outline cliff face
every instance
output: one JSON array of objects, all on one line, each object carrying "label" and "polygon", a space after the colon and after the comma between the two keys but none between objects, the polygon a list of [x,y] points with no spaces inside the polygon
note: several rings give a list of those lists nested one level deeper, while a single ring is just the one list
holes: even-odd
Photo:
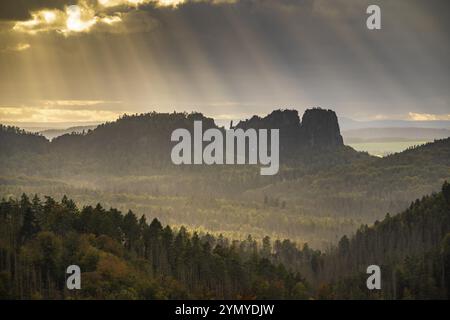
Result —
[{"label": "cliff face", "polygon": [[301,135],[307,146],[314,147],[334,147],[343,145],[343,139],[341,135],[337,117],[334,111],[330,110],[325,110],[315,108],[317,109],[310,109],[306,110],[302,118],[301,129]]},{"label": "cliff face", "polygon": [[236,127],[236,128],[249,129],[247,128],[262,129],[273,129],[294,130],[298,130],[300,122],[298,111],[294,110],[275,110],[270,114],[263,118],[258,116],[254,116],[248,120],[240,121]]},{"label": "cliff face", "polygon": [[280,152],[292,152],[300,148],[310,147],[317,148],[331,148],[343,145],[343,139],[341,135],[337,117],[334,111],[315,108],[306,110],[301,122],[297,110],[277,110],[263,118],[255,116],[248,120],[239,122],[236,128],[240,128],[245,130],[250,128],[261,129],[280,129]]}]

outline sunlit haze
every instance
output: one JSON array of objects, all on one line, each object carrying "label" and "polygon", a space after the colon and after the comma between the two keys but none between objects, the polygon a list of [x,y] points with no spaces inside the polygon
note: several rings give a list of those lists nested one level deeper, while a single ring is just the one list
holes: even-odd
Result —
[{"label": "sunlit haze", "polygon": [[377,32],[366,30],[366,6],[374,1],[281,0],[277,1],[248,0],[106,0],[20,1],[23,5],[11,0],[0,3],[0,122],[22,126],[55,127],[111,121],[125,113],[129,114],[153,111],[199,111],[222,122],[268,112],[276,108],[294,108],[301,112],[309,107],[318,106],[335,110],[339,116],[360,120],[397,119],[417,121],[450,119],[450,73],[448,34],[450,13],[448,1],[376,1],[383,10],[383,29]]}]

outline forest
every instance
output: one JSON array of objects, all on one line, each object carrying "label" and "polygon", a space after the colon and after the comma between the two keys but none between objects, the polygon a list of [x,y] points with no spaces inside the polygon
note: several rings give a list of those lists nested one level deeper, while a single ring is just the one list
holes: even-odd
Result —
[{"label": "forest", "polygon": [[[359,228],[353,237],[343,236],[339,242],[323,259],[318,265],[322,265],[321,274],[323,283],[331,283],[331,287],[321,286],[319,295],[323,294],[329,298],[352,299],[358,298],[363,299],[371,297],[389,299],[450,299],[450,183],[444,182],[441,192],[426,196],[411,203],[407,210],[393,216],[387,214],[383,220],[377,221],[371,226],[364,225]],[[376,294],[368,293],[363,280],[367,278],[365,268],[371,264],[379,264],[383,271],[382,281],[383,285],[382,290]]]},{"label": "forest", "polygon": [[49,141],[40,135],[28,133],[12,127],[0,127],[0,159],[0,195],[18,197],[23,193],[60,198],[66,193],[79,204],[95,206],[98,202],[124,211],[131,210],[150,219],[156,216],[162,223],[178,227],[184,224],[189,230],[221,234],[233,239],[245,239],[249,233],[260,240],[267,235],[273,238],[290,239],[299,243],[307,243],[318,249],[323,249],[336,242],[345,234],[351,234],[362,224],[370,224],[390,213],[400,212],[406,208],[412,200],[437,191],[445,180],[450,180],[450,138],[440,140],[383,158],[374,157],[343,145],[337,121],[333,112],[314,109],[304,115],[301,122],[296,110],[278,110],[263,118],[257,116],[232,126],[236,128],[280,128],[280,170],[276,176],[261,176],[257,166],[173,166],[170,157],[170,134],[174,128],[181,127],[192,129],[193,121],[201,119],[205,128],[215,127],[214,121],[199,114],[167,114],[153,113],[127,116],[84,133],[68,134]]},{"label": "forest", "polygon": [[[16,128],[0,125],[0,180],[1,218],[0,227],[0,296],[6,298],[97,299],[179,299],[183,298],[290,299],[367,299],[448,298],[448,213],[448,184],[444,181],[450,181],[450,138],[438,140],[381,158],[357,151],[343,144],[337,117],[332,110],[310,109],[300,118],[296,110],[277,110],[265,117],[256,116],[231,126],[235,128],[280,129],[280,172],[274,176],[260,176],[259,166],[174,166],[170,160],[170,134],[175,127],[192,130],[194,121],[202,120],[204,128],[218,128],[213,120],[198,113],[155,113],[128,115],[85,132],[66,134],[49,141],[45,137]],[[83,271],[83,292],[70,292],[64,289],[64,268],[76,261]],[[382,292],[367,292],[365,267],[373,263],[382,265],[384,286]]]},{"label": "forest", "polygon": [[[36,196],[30,200],[25,194],[18,200],[3,200],[0,205],[0,298],[5,299],[185,299],[191,298],[240,299],[291,299],[306,298],[308,293],[304,280],[299,274],[287,271],[281,264],[276,265],[270,262],[264,252],[258,252],[256,242],[250,238],[241,242],[208,235],[189,234],[184,227],[174,231],[170,226],[163,227],[156,218],[149,225],[144,217],[139,218],[131,211],[125,214],[115,209],[106,210],[99,204],[94,207],[85,207],[79,210],[73,201],[64,196],[60,203],[48,196],[43,202]],[[73,263],[79,265],[82,271],[82,290],[73,293],[65,289],[65,268]]]},{"label": "forest", "polygon": [[[243,242],[209,234],[190,233],[183,227],[176,230],[161,224],[155,217],[149,225],[144,216],[138,218],[131,210],[124,214],[113,208],[107,210],[98,203],[95,207],[85,206],[80,210],[73,201],[64,196],[59,203],[49,196],[42,200],[35,196],[30,199],[25,193],[20,199],[2,200],[0,204],[0,299],[249,299],[448,299],[450,295],[450,184],[445,182],[441,192],[415,200],[407,210],[393,217],[388,216],[371,226],[362,226],[353,237],[343,236],[337,245],[324,252],[311,249],[306,244],[300,249],[290,240],[272,242],[268,236],[259,242],[249,236]],[[371,293],[365,286],[364,267],[375,262],[383,267],[383,290]],[[65,288],[65,267],[72,264],[78,264],[82,271],[82,290],[73,292]]]}]

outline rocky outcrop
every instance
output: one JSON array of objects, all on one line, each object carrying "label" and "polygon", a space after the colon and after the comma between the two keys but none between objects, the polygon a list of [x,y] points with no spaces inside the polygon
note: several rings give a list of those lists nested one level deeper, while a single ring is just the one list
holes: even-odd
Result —
[{"label": "rocky outcrop", "polygon": [[280,151],[286,153],[293,152],[299,149],[308,148],[333,148],[343,145],[343,139],[341,135],[337,117],[334,111],[317,108],[306,110],[301,122],[297,110],[277,110],[263,118],[256,116],[244,121],[239,122],[235,128],[240,128],[245,130],[250,128],[259,129],[280,129]]},{"label": "rocky outcrop", "polygon": [[306,110],[302,118],[301,129],[301,133],[302,139],[307,146],[312,147],[334,147],[343,145],[343,139],[341,135],[337,117],[334,111],[316,108]]},{"label": "rocky outcrop", "polygon": [[[59,161],[67,162],[65,169],[77,169],[79,165],[90,166],[93,172],[105,169],[116,172],[124,171],[138,174],[142,168],[150,170],[161,168],[171,164],[171,151],[176,142],[170,141],[171,134],[175,129],[184,128],[193,133],[193,125],[196,120],[202,121],[203,131],[212,128],[218,128],[213,119],[198,113],[151,113],[129,116],[125,115],[116,121],[103,124],[88,132],[67,134],[56,138],[49,142],[44,137],[27,133],[13,128],[0,127],[0,161],[3,156],[11,156],[20,157],[27,153],[42,153],[55,163],[54,167],[62,167]],[[330,149],[344,145],[336,115],[332,110],[316,109],[306,110],[301,122],[297,110],[276,110],[264,117],[254,116],[247,120],[239,122],[235,128],[248,129],[280,129],[279,144],[280,156],[287,160],[297,161],[315,153],[315,150]]]}]

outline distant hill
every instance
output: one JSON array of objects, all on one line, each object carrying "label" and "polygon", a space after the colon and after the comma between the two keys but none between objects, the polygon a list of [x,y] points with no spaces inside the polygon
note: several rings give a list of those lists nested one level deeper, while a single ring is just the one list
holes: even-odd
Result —
[{"label": "distant hill", "polygon": [[9,157],[13,157],[17,154],[38,154],[48,152],[49,144],[45,137],[38,134],[28,132],[24,130],[14,127],[4,126],[0,124],[0,151],[1,149],[0,157],[4,158]]},{"label": "distant hill", "polygon": [[437,139],[442,139],[450,137],[450,129],[423,128],[411,127],[387,127],[385,128],[366,128],[343,131],[345,143],[374,142],[408,141],[431,141]]},{"label": "distant hill", "polygon": [[[247,190],[243,195],[247,200],[262,198],[266,195],[276,199],[280,198],[293,205],[297,205],[302,208],[302,212],[314,215],[355,217],[365,222],[379,219],[381,214],[388,212],[398,212],[405,208],[411,200],[437,190],[444,181],[450,179],[450,137],[430,143],[382,158],[362,158],[344,163],[337,163],[332,166],[323,166],[307,174],[291,177],[287,173],[281,172],[285,179],[257,188]],[[311,166],[318,160],[312,157]]]},{"label": "distant hill", "polygon": [[62,135],[75,133],[79,134],[84,132],[88,132],[90,130],[94,130],[97,126],[98,125],[93,125],[91,126],[82,126],[70,127],[66,129],[50,129],[39,131],[38,132],[49,140],[51,140],[57,137]]},{"label": "distant hill", "polygon": [[[84,170],[92,169],[96,171],[130,172],[141,173],[146,170],[156,170],[163,167],[172,166],[170,156],[172,148],[175,143],[170,141],[171,134],[175,129],[184,128],[192,132],[194,121],[199,120],[203,121],[203,130],[213,128],[226,129],[217,127],[213,119],[206,117],[200,113],[159,113],[154,112],[146,114],[126,115],[116,121],[102,124],[91,130],[87,127],[68,128],[65,132],[72,132],[60,135],[63,131],[46,131],[47,136],[56,136],[47,145],[49,156],[46,160],[51,167],[61,169],[65,166],[75,166],[83,165]],[[277,110],[263,118],[255,116],[248,120],[240,122],[236,127],[246,129],[276,128],[280,130],[280,148],[283,159],[293,159],[299,154],[306,154],[301,149],[329,149],[343,147],[343,142],[336,115],[332,110],[312,109],[306,111],[301,122],[297,110]],[[22,147],[19,152],[26,152],[28,147]],[[5,137],[4,143],[9,144]],[[17,130],[17,135],[23,134]]]},{"label": "distant hill", "polygon": [[446,129],[450,129],[450,121],[441,120],[429,121],[419,121],[397,120],[383,120],[363,121],[359,121],[355,120],[345,117],[340,117],[340,124],[343,131],[358,129],[367,128],[409,128],[413,127],[418,128],[433,128],[440,129],[444,128]]},{"label": "distant hill", "polygon": [[280,172],[273,176],[260,176],[259,166],[173,166],[170,160],[170,134],[176,127],[191,130],[194,120],[203,120],[204,128],[217,127],[213,120],[197,113],[154,113],[125,116],[116,121],[101,125],[89,132],[64,135],[49,141],[42,136],[6,127],[0,130],[0,150],[10,150],[0,154],[0,192],[7,197],[25,192],[60,196],[64,193],[70,194],[81,203],[101,202],[124,209],[131,208],[142,214],[150,212],[163,219],[165,223],[180,224],[239,237],[251,234],[262,236],[268,234],[280,238],[284,237],[304,241],[321,248],[356,229],[358,225],[379,219],[387,212],[400,212],[414,199],[437,190],[445,179],[450,179],[450,138],[431,143],[380,159],[341,144],[339,125],[332,111],[316,109],[303,116],[301,122],[296,110],[277,110],[265,117],[253,117],[236,125],[243,128],[280,128],[280,135],[286,137],[281,144]]}]

